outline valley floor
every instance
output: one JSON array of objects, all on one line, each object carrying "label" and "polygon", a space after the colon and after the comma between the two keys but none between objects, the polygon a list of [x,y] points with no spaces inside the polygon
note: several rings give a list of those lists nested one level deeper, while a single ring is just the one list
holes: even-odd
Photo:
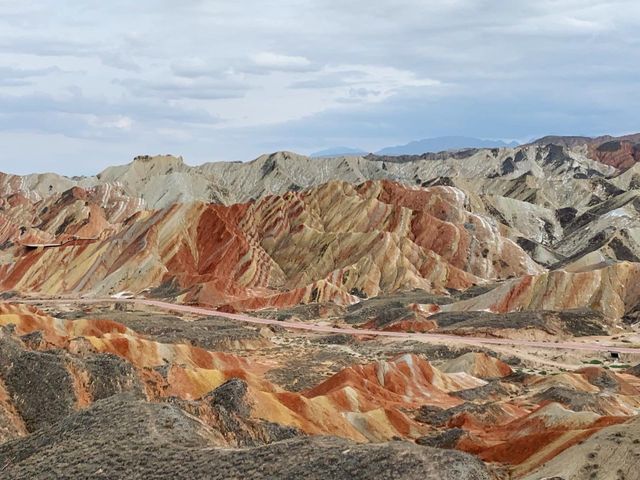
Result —
[{"label": "valley floor", "polygon": [[[303,316],[282,320],[232,314],[150,300],[122,299],[50,299],[20,298],[0,306],[0,352],[5,359],[0,366],[0,442],[0,468],[12,479],[28,473],[37,479],[37,464],[53,459],[43,445],[55,445],[60,458],[73,459],[72,448],[93,449],[97,441],[83,434],[69,446],[65,430],[79,422],[124,435],[123,426],[113,423],[113,415],[141,415],[140,422],[163,422],[179,425],[176,440],[169,434],[149,438],[146,449],[167,449],[167,471],[179,478],[189,478],[172,459],[173,451],[196,442],[211,456],[220,448],[237,448],[238,459],[257,448],[255,455],[272,455],[278,449],[307,451],[305,459],[315,465],[337,445],[354,454],[337,463],[334,478],[372,478],[361,462],[374,452],[355,445],[372,441],[384,460],[394,464],[393,455],[400,455],[426,472],[440,461],[443,475],[424,478],[521,478],[561,452],[629,419],[640,406],[640,379],[630,366],[640,362],[640,350],[636,353],[633,328],[616,335],[575,337],[565,342],[517,339],[494,343],[501,338],[411,333],[397,335],[353,327],[341,316]],[[93,451],[96,478],[112,478],[120,473],[110,462]],[[145,464],[136,465],[136,446],[126,444],[130,457],[123,460],[132,470],[156,479]],[[281,464],[281,478],[305,466]],[[251,463],[242,462],[235,474],[264,478],[246,471]],[[312,440],[317,435],[337,436],[344,440]],[[101,435],[105,452],[116,447]],[[193,458],[195,472],[199,469],[204,460]],[[80,466],[74,471],[80,476],[87,472]],[[611,359],[610,351],[619,351],[619,358]],[[50,411],[46,416],[36,413],[45,408]],[[37,389],[29,382],[43,382]],[[399,478],[415,478],[408,472]]]}]

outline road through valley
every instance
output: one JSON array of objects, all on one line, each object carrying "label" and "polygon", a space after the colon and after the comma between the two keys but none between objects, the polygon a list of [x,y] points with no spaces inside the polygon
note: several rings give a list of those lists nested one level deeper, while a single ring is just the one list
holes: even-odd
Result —
[{"label": "road through valley", "polygon": [[322,333],[343,334],[358,336],[371,336],[413,340],[432,343],[454,343],[479,346],[486,345],[505,346],[559,350],[566,350],[629,353],[640,354],[640,349],[631,347],[602,343],[576,342],[552,342],[466,336],[446,334],[417,333],[384,331],[343,327],[336,327],[314,323],[295,322],[256,317],[245,314],[221,312],[213,309],[189,305],[179,304],[143,298],[113,298],[80,299],[37,299],[19,300],[20,303],[31,303],[93,304],[104,303],[123,303],[143,305],[163,310],[197,315],[221,317],[246,323],[262,325],[276,325],[284,328]]}]

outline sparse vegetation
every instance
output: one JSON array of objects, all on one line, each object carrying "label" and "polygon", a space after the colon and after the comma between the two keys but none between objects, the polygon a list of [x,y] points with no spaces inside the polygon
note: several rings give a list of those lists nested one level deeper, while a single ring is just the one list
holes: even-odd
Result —
[{"label": "sparse vegetation", "polygon": [[592,360],[583,361],[584,364],[601,365],[605,364],[604,363],[603,361],[596,359],[590,359]]}]

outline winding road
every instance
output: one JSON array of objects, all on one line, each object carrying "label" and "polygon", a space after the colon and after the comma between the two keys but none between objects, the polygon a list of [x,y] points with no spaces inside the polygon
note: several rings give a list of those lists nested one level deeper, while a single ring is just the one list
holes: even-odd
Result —
[{"label": "winding road", "polygon": [[123,303],[143,305],[167,311],[186,313],[197,315],[220,317],[246,323],[262,325],[276,325],[284,328],[314,332],[352,335],[359,336],[389,337],[399,339],[407,339],[433,343],[448,342],[478,346],[487,345],[517,346],[557,350],[573,350],[582,351],[627,353],[640,354],[640,349],[631,347],[602,343],[562,342],[551,342],[479,337],[423,333],[395,332],[353,328],[285,321],[254,317],[246,314],[228,313],[206,308],[141,298],[111,298],[81,299],[41,299],[19,300],[19,302],[31,304],[40,303],[83,304],[116,303]]}]

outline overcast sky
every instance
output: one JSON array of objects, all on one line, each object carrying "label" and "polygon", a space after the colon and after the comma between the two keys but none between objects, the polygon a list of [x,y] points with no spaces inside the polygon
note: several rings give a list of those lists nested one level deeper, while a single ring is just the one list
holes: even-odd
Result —
[{"label": "overcast sky", "polygon": [[259,1],[135,0],[84,1],[0,0],[0,170],[13,172],[54,171],[67,174],[95,174],[109,164],[125,164],[138,154],[172,153],[183,156],[189,165],[216,160],[248,160],[266,152],[285,149],[306,153],[332,146],[343,145],[370,150],[432,136],[463,135],[494,139],[525,140],[547,134],[617,134],[640,131],[640,4],[637,0],[607,1],[573,0],[500,1],[496,0],[301,0]]}]

